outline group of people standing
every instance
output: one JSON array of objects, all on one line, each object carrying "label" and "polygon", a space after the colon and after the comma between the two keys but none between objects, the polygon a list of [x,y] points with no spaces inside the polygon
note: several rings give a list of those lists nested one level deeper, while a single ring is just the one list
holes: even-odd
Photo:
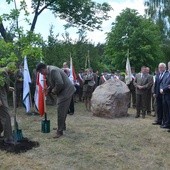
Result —
[{"label": "group of people standing", "polygon": [[[47,82],[48,88],[43,90],[46,95],[54,94],[52,95],[57,95],[57,122],[58,126],[56,129],[56,134],[53,138],[58,138],[63,135],[63,133],[66,129],[66,119],[68,112],[73,114],[74,110],[74,99],[73,97],[77,91],[79,100],[84,102],[87,110],[90,110],[92,93],[98,85],[100,85],[110,79],[119,79],[125,82],[129,88],[131,95],[132,99],[132,103],[128,104],[130,108],[131,104],[133,108],[136,108],[136,118],[139,118],[142,114],[142,118],[145,118],[146,114],[151,116],[151,105],[155,111],[156,120],[152,125],[161,125],[161,128],[170,128],[170,61],[168,64],[168,70],[165,63],[160,63],[153,77],[150,73],[150,68],[143,66],[141,69],[140,73],[136,74],[134,69],[132,67],[132,81],[127,83],[126,80],[126,76],[121,75],[119,71],[109,73],[105,71],[100,76],[97,71],[95,72],[90,68],[85,70],[81,70],[77,75],[74,81],[70,81],[70,70],[68,67],[67,63],[63,63],[63,68],[59,68],[55,66],[48,66],[43,63],[39,63],[36,67],[35,71],[45,75]],[[0,84],[0,136],[3,131],[4,133],[4,139],[5,143],[9,144],[13,143],[12,130],[7,100],[7,94],[9,90],[13,92],[14,88],[9,86],[9,78],[8,74],[12,71],[8,66],[1,72],[5,79],[4,84]],[[17,72],[15,79],[15,88],[18,97],[22,94],[22,86],[21,84],[23,80],[22,71],[21,67]]]},{"label": "group of people standing", "polygon": [[104,71],[100,76],[98,71],[94,72],[92,68],[88,68],[84,70],[82,68],[80,71],[77,75],[77,83],[75,83],[76,85],[77,93],[79,97],[79,101],[84,101],[86,109],[89,111],[91,110],[91,100],[92,94],[96,87],[106,82],[107,80],[112,79],[121,79],[119,80],[123,81],[125,80],[124,76],[120,74],[120,71],[113,72],[113,70],[111,73],[107,71]]},{"label": "group of people standing", "polygon": [[[165,63],[160,63],[156,69],[154,75],[150,75],[150,70],[148,67],[142,66],[141,69],[140,73],[136,74],[132,72],[132,81],[128,84],[132,98],[133,107],[135,108],[136,106],[136,118],[139,118],[141,114],[143,119],[147,115],[151,115],[152,108],[154,112],[153,116],[156,116],[156,119],[154,123],[153,121],[153,125],[160,125],[161,128],[165,128],[170,129],[170,61],[168,64],[168,69]],[[170,132],[170,130],[167,131]]]}]

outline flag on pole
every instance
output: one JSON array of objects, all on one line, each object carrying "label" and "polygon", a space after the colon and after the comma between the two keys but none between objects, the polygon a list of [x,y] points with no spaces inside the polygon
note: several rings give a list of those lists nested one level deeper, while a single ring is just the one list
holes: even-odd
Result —
[{"label": "flag on pole", "polygon": [[29,84],[31,83],[31,80],[29,71],[27,61],[26,55],[24,58],[24,66],[23,81],[23,103],[26,109],[26,112],[29,112],[31,108],[30,93],[30,88]]},{"label": "flag on pole", "polygon": [[70,57],[70,74],[69,78],[72,83],[74,84],[76,80],[76,75],[75,71],[72,60],[72,57]]},{"label": "flag on pole", "polygon": [[130,64],[129,57],[127,57],[126,66],[126,84],[131,84],[129,83],[133,80],[132,79],[131,67]]},{"label": "flag on pole", "polygon": [[44,103],[45,99],[45,96],[43,90],[45,88],[46,88],[45,76],[40,73],[37,73],[36,84],[36,88],[34,97],[35,105],[40,115],[43,116],[45,113],[45,101]]}]

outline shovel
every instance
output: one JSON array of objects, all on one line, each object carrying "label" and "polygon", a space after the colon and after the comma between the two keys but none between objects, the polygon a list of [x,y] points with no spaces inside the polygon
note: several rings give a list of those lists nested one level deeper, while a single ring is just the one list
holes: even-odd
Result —
[{"label": "shovel", "polygon": [[16,119],[16,115],[17,111],[16,106],[16,93],[14,89],[13,94],[13,100],[14,114],[14,125],[13,136],[15,143],[16,143],[22,140],[23,138],[22,130],[20,129],[18,129],[18,123]]},{"label": "shovel", "polygon": [[46,98],[44,94],[44,112],[45,112],[44,116],[44,120],[42,120],[41,125],[41,132],[44,133],[50,133],[50,120],[47,119],[46,106]]},{"label": "shovel", "polygon": [[42,119],[41,125],[41,129],[42,133],[50,133],[50,120],[47,120],[47,115],[45,112],[44,119],[43,121]]}]

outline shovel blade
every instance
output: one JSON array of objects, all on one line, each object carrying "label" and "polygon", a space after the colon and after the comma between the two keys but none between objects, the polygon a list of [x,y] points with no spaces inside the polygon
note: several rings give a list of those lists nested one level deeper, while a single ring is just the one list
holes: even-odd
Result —
[{"label": "shovel blade", "polygon": [[50,133],[50,120],[42,120],[41,125],[41,132],[44,133]]},{"label": "shovel blade", "polygon": [[14,140],[18,142],[22,140],[23,138],[22,130],[20,129],[15,130],[13,132],[13,136]]}]

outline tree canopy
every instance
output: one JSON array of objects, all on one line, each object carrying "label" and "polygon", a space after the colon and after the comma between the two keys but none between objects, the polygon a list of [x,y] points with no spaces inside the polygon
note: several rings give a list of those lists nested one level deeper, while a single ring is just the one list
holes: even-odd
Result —
[{"label": "tree canopy", "polygon": [[111,66],[115,68],[116,69],[124,70],[125,68],[125,64],[127,56],[127,52],[129,51],[129,57],[131,64],[131,66],[134,66],[138,71],[142,65],[146,65],[152,68],[156,67],[161,58],[163,58],[163,54],[161,50],[161,38],[159,29],[157,25],[153,23],[150,19],[146,19],[146,18],[138,14],[139,13],[135,10],[127,8],[127,9],[123,10],[121,14],[120,15],[116,17],[116,21],[113,24],[111,32],[107,34],[107,40],[105,52],[105,61],[109,62],[107,64],[111,63]]},{"label": "tree canopy", "polygon": [[147,7],[146,9],[146,13],[154,22],[158,24],[162,33],[162,37],[164,37],[165,38],[170,36],[170,26],[169,28],[170,20],[170,0],[145,0],[145,6]]},{"label": "tree canopy", "polygon": [[[7,3],[13,5],[13,9],[11,9],[9,13],[3,13],[0,17],[0,45],[1,43],[0,52],[0,66],[4,66],[11,61],[15,61],[21,63],[23,57],[28,55],[28,61],[31,68],[35,67],[36,63],[42,58],[44,57],[45,62],[48,64],[56,64],[61,66],[61,62],[67,58],[72,52],[72,56],[76,55],[75,59],[81,63],[83,63],[79,65],[83,68],[85,55],[89,49],[95,49],[94,45],[93,45],[82,40],[73,45],[68,39],[65,41],[59,41],[50,35],[48,40],[49,41],[45,42],[40,34],[35,34],[34,31],[38,18],[44,10],[49,10],[53,13],[55,17],[58,17],[67,21],[65,28],[74,27],[78,27],[80,33],[84,32],[87,30],[101,29],[101,25],[103,21],[109,19],[108,11],[112,10],[111,6],[107,3],[97,3],[91,0],[44,0],[31,0],[31,6],[33,13],[33,18],[31,22],[29,18],[30,15],[27,9],[27,5],[26,0],[21,0],[18,7],[15,0],[6,0]],[[30,25],[30,29],[26,30],[19,23],[19,16],[24,14],[24,21]],[[5,28],[4,23],[6,22],[10,23],[8,27],[9,28]],[[81,57],[79,53],[81,53],[83,60],[81,60]],[[84,47],[83,43],[87,44]],[[93,57],[92,62],[93,64],[93,59],[96,57]],[[77,49],[77,52],[74,50]],[[48,62],[51,61],[51,63]]]},{"label": "tree canopy", "polygon": [[[20,7],[18,8],[17,9],[15,0],[6,0],[6,2],[15,4],[15,8],[11,10],[10,14],[3,14],[0,18],[0,32],[5,41],[11,41],[13,37],[10,34],[4,27],[4,26],[3,22],[6,20],[10,20],[16,22],[22,10],[23,11],[24,11],[25,16],[25,20],[30,23],[30,30],[27,31],[35,32],[34,31],[39,15],[45,10],[49,10],[53,13],[55,17],[58,17],[67,21],[66,28],[71,27],[77,27],[80,29],[94,30],[95,29],[101,29],[101,25],[103,21],[109,19],[109,17],[108,12],[113,9],[112,8],[108,3],[104,3],[102,4],[93,2],[92,0],[44,0],[31,0],[31,2],[34,16],[32,21],[29,21],[28,16],[29,16],[29,12],[27,10],[27,5],[25,0],[20,1]],[[21,29],[18,25],[18,21],[17,24],[13,24],[14,29]]]}]

